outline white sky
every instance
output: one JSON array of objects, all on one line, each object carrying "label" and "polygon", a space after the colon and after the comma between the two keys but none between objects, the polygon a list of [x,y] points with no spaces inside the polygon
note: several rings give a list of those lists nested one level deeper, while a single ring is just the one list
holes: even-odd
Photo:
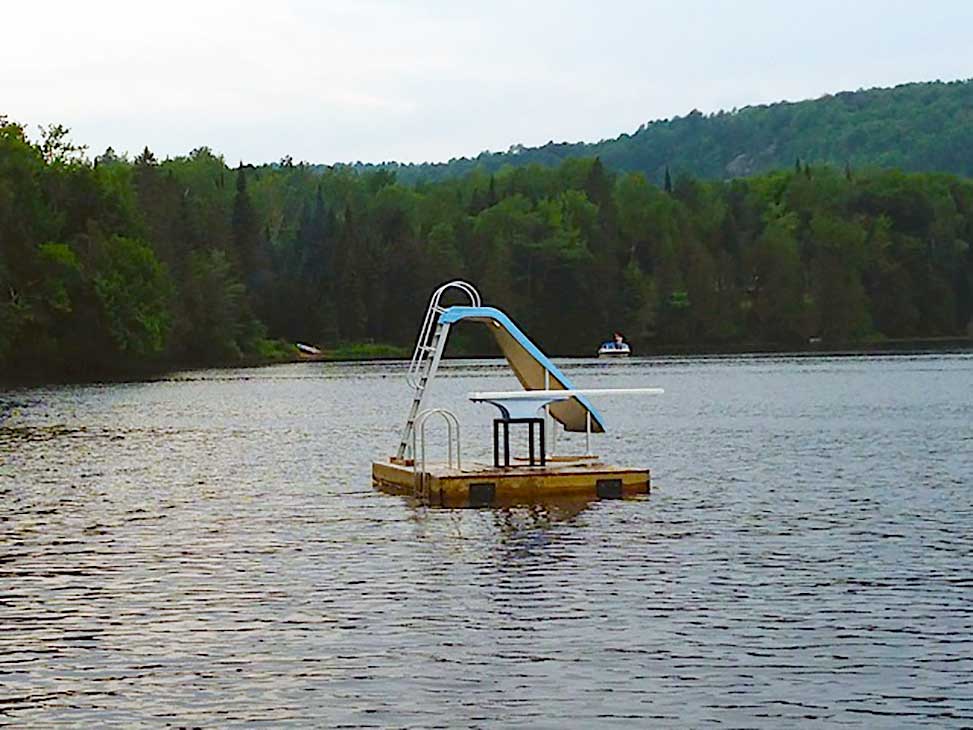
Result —
[{"label": "white sky", "polygon": [[164,158],[207,144],[230,162],[270,162],[287,155],[312,162],[440,160],[550,141],[592,141],[633,131],[644,121],[684,114],[696,107],[705,112],[785,99],[798,100],[836,91],[922,80],[973,78],[973,3],[968,0],[805,0],[591,0],[585,1],[509,0],[280,0],[249,3],[205,0],[18,1],[0,7],[0,112],[36,131],[36,124],[58,122],[72,128],[72,138],[98,154],[110,145],[118,152],[138,153],[145,145]]}]

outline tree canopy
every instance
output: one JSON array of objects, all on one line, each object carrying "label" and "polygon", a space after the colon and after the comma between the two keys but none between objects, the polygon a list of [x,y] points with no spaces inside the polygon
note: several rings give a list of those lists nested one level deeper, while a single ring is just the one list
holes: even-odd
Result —
[{"label": "tree canopy", "polygon": [[[487,302],[503,307],[553,354],[590,354],[614,329],[623,331],[636,348],[794,346],[815,338],[837,344],[861,339],[953,336],[967,333],[973,310],[973,181],[952,175],[799,163],[749,178],[709,182],[675,170],[668,183],[617,170],[598,157],[565,160],[557,166],[504,167],[491,174],[479,171],[434,183],[402,184],[388,169],[360,174],[342,165],[322,170],[288,160],[273,165],[232,167],[207,147],[161,162],[147,149],[132,159],[109,150],[89,161],[58,127],[35,143],[18,124],[3,120],[0,124],[0,375],[82,376],[180,364],[230,364],[267,355],[270,337],[324,346],[367,341],[409,346],[432,287],[459,276],[477,284]],[[489,346],[469,332],[457,343],[474,352]]]}]

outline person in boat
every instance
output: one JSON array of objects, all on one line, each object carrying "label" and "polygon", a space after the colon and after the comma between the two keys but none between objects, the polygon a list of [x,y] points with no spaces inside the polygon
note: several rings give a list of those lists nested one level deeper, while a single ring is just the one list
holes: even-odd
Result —
[{"label": "person in boat", "polygon": [[598,354],[610,354],[616,352],[620,354],[627,354],[629,351],[629,347],[621,333],[616,331],[613,334],[611,339],[602,343]]}]

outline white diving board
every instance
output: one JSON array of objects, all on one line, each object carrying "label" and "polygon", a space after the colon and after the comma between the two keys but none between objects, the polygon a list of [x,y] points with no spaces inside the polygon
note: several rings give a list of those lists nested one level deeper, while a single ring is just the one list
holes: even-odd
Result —
[{"label": "white diving board", "polygon": [[[658,395],[665,392],[662,388],[645,387],[647,388],[589,389],[540,390],[471,392],[468,396],[471,401],[489,403],[499,409],[505,421],[538,419],[538,410],[547,407],[553,411],[551,404],[591,396],[626,395]],[[590,437],[592,430],[592,409],[588,408],[586,415],[585,431],[586,437],[586,453],[591,454]],[[544,441],[542,427],[542,450]],[[495,421],[495,430],[496,424],[504,421]]]},{"label": "white diving board", "polygon": [[659,395],[665,393],[662,388],[646,387],[648,388],[627,388],[609,389],[589,388],[585,389],[541,390],[471,392],[468,396],[472,402],[488,402],[500,409],[505,418],[533,418],[539,409],[549,404],[582,396],[639,395]]}]

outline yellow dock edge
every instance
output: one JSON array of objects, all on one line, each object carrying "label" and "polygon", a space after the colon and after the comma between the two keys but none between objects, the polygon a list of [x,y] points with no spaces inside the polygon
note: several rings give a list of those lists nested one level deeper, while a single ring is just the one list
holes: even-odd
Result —
[{"label": "yellow dock edge", "polygon": [[602,464],[553,464],[548,467],[519,467],[500,469],[492,467],[479,467],[463,471],[442,467],[428,466],[425,472],[415,472],[411,466],[384,461],[373,462],[372,473],[374,486],[388,493],[415,497],[425,504],[448,507],[479,507],[542,502],[547,499],[619,499],[649,493],[651,487],[650,470],[618,467]]}]

